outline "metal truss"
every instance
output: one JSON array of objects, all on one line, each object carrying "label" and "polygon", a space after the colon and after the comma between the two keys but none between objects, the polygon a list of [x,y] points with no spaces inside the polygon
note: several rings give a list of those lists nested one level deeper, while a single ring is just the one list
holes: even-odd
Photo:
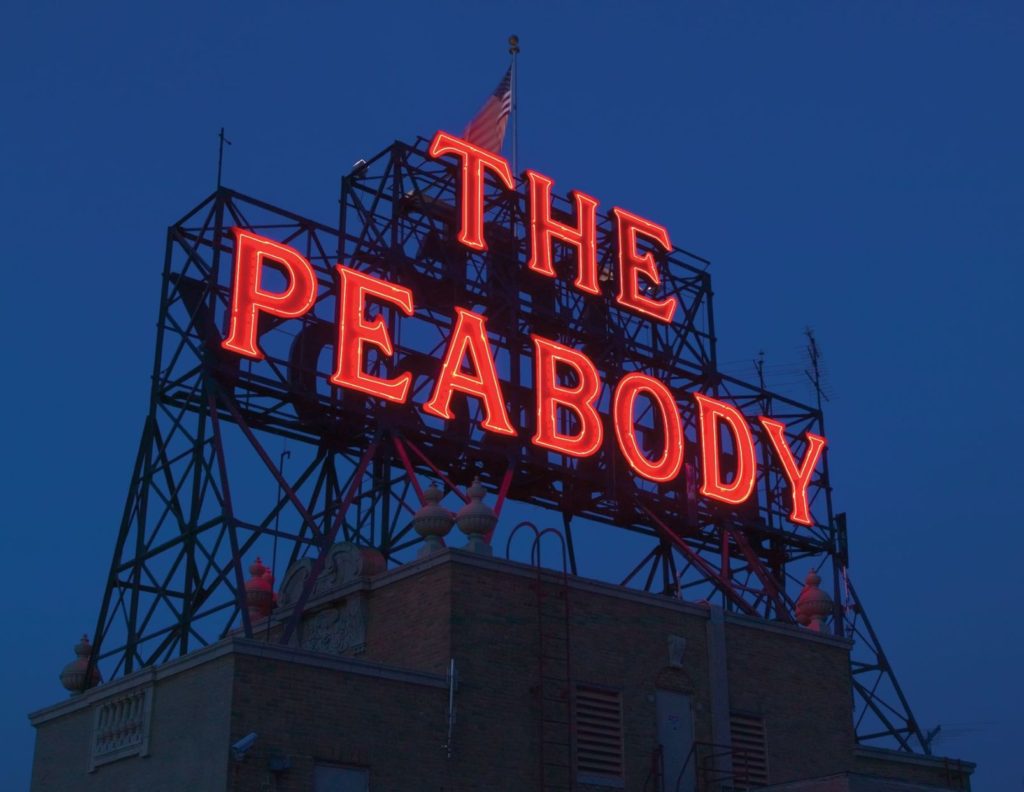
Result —
[{"label": "metal truss", "polygon": [[[279,640],[289,641],[332,543],[343,540],[375,548],[393,565],[411,557],[419,540],[410,523],[428,479],[443,481],[453,503],[466,499],[463,489],[476,474],[496,492],[496,511],[510,503],[560,516],[572,574],[578,574],[573,528],[606,525],[636,537],[639,556],[623,554],[615,581],[668,595],[719,602],[730,610],[788,623],[794,621],[794,601],[808,568],[816,568],[834,592],[833,632],[859,638],[883,659],[876,637],[844,619],[844,568],[825,459],[809,488],[814,526],[790,524],[786,478],[759,432],[757,493],[745,506],[728,508],[696,497],[701,473],[692,390],[731,401],[752,420],[766,414],[786,423],[802,456],[805,430],[824,435],[822,411],[718,372],[708,262],[680,249],[655,252],[665,293],[678,297],[680,309],[672,324],[659,324],[619,308],[612,296],[614,229],[606,214],[598,217],[602,296],[584,295],[572,287],[575,251],[555,245],[556,280],[527,271],[526,191],[488,190],[485,209],[488,251],[473,252],[456,241],[457,169],[453,161],[431,159],[421,138],[413,145],[397,142],[344,178],[337,229],[222,187],[172,226],[168,233],[150,404],[97,625],[93,659],[109,679],[190,651],[234,631],[252,636],[244,593],[245,563],[260,553],[279,576],[297,558],[313,558],[312,574]],[[611,387],[605,387],[598,406],[606,423],[604,447],[588,459],[570,459],[532,445],[533,385],[531,333],[585,351],[612,387],[627,370],[641,370],[660,379],[676,393],[686,426],[686,474],[660,486],[637,477],[620,461],[609,419]],[[303,252],[318,273],[319,299],[308,315],[287,322],[262,318],[263,361],[246,361],[220,348],[230,304],[233,225],[272,237]],[[337,305],[334,265],[338,262],[412,289],[417,309],[410,318],[382,309],[395,347],[392,357],[369,356],[368,372],[386,378],[408,370],[415,376],[407,405],[390,404],[330,385]],[[453,420],[436,419],[418,408],[430,396],[457,305],[485,315],[516,438],[481,431],[480,404],[455,396]],[[880,687],[862,684],[855,664],[854,687],[873,713],[886,712],[885,734],[909,750],[908,734],[920,735],[901,692],[892,712],[877,703]],[[657,452],[658,419],[649,404],[636,419],[642,446]],[[554,198],[553,216],[570,222],[573,211],[567,199]]]}]

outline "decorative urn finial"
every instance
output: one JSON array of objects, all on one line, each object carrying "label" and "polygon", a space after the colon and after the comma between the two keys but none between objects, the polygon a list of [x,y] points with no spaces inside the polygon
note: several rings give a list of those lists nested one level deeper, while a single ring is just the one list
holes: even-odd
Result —
[{"label": "decorative urn finial", "polygon": [[102,680],[99,670],[94,666],[87,680],[86,675],[89,664],[89,660],[92,648],[87,635],[83,634],[81,639],[73,648],[76,655],[76,659],[67,664],[63,669],[60,675],[61,684],[74,696],[82,693],[86,690],[99,684]]},{"label": "decorative urn finial", "polygon": [[798,622],[802,625],[816,632],[822,632],[826,622],[833,612],[833,601],[827,593],[819,588],[821,577],[812,569],[808,574],[803,588],[797,600],[795,608]]},{"label": "decorative urn finial", "polygon": [[484,537],[494,529],[497,522],[497,516],[489,506],[483,503],[483,498],[487,493],[477,476],[467,491],[470,501],[461,508],[455,518],[457,526],[468,538],[466,549],[484,555],[493,555],[492,547]]},{"label": "decorative urn finial", "polygon": [[417,554],[418,559],[444,548],[442,538],[451,531],[455,519],[453,514],[439,504],[444,494],[433,481],[423,494],[423,503],[413,517],[413,528],[423,538],[424,542]]},{"label": "decorative urn finial", "polygon": [[273,607],[275,598],[274,591],[274,576],[258,556],[255,561],[249,568],[252,577],[245,583],[246,600],[249,616],[250,624],[268,617]]}]

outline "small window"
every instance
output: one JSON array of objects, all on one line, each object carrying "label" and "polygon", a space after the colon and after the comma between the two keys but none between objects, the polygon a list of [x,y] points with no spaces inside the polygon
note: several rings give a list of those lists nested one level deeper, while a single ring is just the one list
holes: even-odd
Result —
[{"label": "small window", "polygon": [[313,792],[369,792],[369,769],[364,767],[356,767],[324,763],[318,763],[314,765],[313,781]]},{"label": "small window", "polygon": [[762,716],[733,712],[730,718],[730,725],[732,749],[732,764],[735,789],[745,789],[766,785],[768,781],[767,752],[764,720]]},{"label": "small window", "polygon": [[580,782],[587,783],[608,783],[621,787],[624,772],[623,763],[622,701],[621,692],[582,686],[576,688],[575,713],[577,731],[576,750],[576,764]]}]

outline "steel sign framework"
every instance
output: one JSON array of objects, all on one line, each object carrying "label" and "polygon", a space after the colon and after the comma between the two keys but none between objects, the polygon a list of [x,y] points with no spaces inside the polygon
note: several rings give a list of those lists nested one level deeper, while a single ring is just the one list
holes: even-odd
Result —
[{"label": "steel sign framework", "polygon": [[[329,546],[341,539],[376,548],[393,565],[410,558],[419,539],[410,526],[428,480],[442,481],[453,505],[475,474],[490,487],[496,509],[541,509],[562,526],[571,573],[578,570],[574,538],[580,526],[611,525],[634,536],[615,582],[673,596],[716,602],[733,611],[784,622],[794,622],[794,599],[809,568],[817,569],[834,594],[833,632],[857,639],[852,668],[858,701],[858,736],[865,741],[886,740],[907,751],[928,749],[846,575],[845,521],[833,514],[826,456],[808,486],[813,526],[790,523],[787,480],[761,432],[755,432],[758,461],[755,496],[738,507],[700,498],[695,487],[701,476],[694,391],[732,403],[754,422],[759,414],[781,420],[795,438],[824,433],[821,411],[718,371],[708,262],[680,249],[657,255],[663,289],[681,303],[676,322],[658,323],[617,306],[608,287],[596,296],[574,289],[568,277],[549,279],[528,271],[527,185],[486,191],[486,250],[472,250],[457,240],[458,166],[450,159],[430,157],[427,139],[414,144],[397,142],[344,177],[337,229],[221,187],[168,230],[150,403],[97,625],[92,661],[110,679],[188,652],[235,631],[253,635],[245,603],[245,561],[258,552],[274,559],[276,573],[303,556],[314,559],[313,571],[281,640],[289,641]],[[661,484],[637,477],[618,457],[610,430],[596,455],[577,460],[531,444],[532,333],[587,353],[610,385],[635,370],[657,377],[677,396],[685,429],[685,472]],[[297,319],[260,318],[262,360],[246,360],[221,348],[231,302],[232,227],[263,235],[298,250],[316,269],[319,298],[311,311]],[[400,406],[330,384],[336,316],[336,263],[411,289],[417,306],[412,317],[380,306],[395,347],[393,356],[369,354],[367,372],[384,378],[412,372],[411,399]],[[515,436],[483,432],[478,400],[455,396],[449,421],[418,409],[429,395],[458,306],[484,315]],[[602,287],[613,279],[613,220],[598,214],[598,265]],[[636,422],[641,447],[653,454],[659,445],[656,412],[641,400]],[[576,251],[556,244],[552,264],[560,274],[574,271]],[[552,216],[569,220],[574,204],[555,196]],[[598,405],[604,422],[610,421],[611,398],[607,386]]]}]

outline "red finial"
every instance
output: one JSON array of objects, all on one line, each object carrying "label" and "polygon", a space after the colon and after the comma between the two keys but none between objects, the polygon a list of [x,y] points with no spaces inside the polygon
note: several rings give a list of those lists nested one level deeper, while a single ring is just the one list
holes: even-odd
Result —
[{"label": "red finial", "polygon": [[249,568],[252,577],[245,583],[246,601],[249,613],[250,623],[267,618],[273,608],[274,592],[273,588],[274,578],[270,570],[262,562],[258,556],[255,561]]}]

